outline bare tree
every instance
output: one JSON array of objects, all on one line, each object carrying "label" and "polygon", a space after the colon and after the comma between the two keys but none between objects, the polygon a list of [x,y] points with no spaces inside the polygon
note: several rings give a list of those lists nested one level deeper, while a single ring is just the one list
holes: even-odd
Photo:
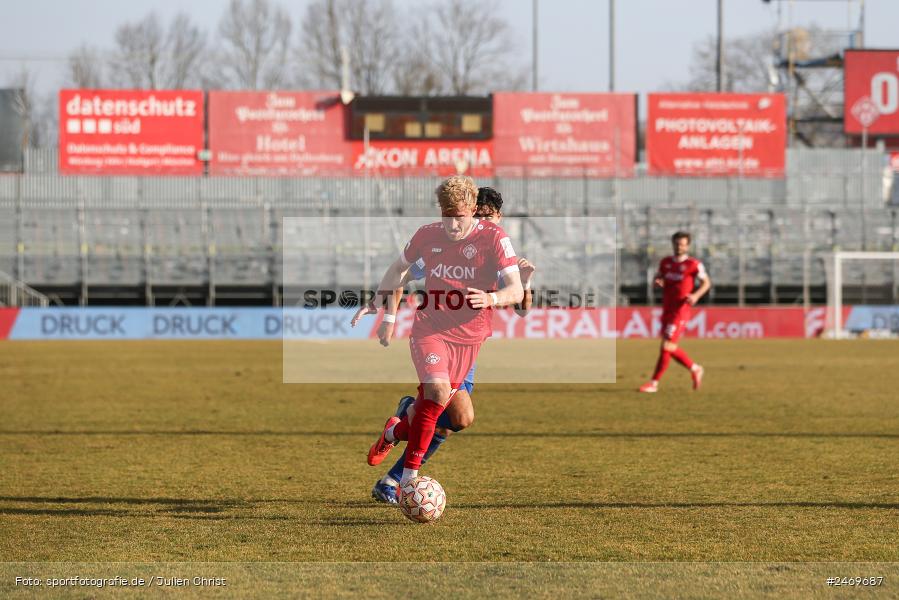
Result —
[{"label": "bare tree", "polygon": [[155,13],[151,13],[140,21],[133,23],[127,23],[118,27],[115,34],[116,50],[110,63],[111,76],[115,84],[124,87],[157,89],[161,82],[161,66],[164,60],[164,33],[158,17]]},{"label": "bare tree", "polygon": [[[787,92],[790,97],[790,117],[795,120],[795,134],[805,143],[811,145],[829,145],[841,143],[843,139],[840,120],[842,113],[842,69],[832,67],[838,64],[843,39],[812,24],[809,28],[798,28],[779,34],[770,31],[734,38],[725,44],[726,65],[724,89],[730,92]],[[716,39],[709,37],[695,46],[690,67],[690,78],[686,83],[669,85],[671,89],[687,91],[713,91],[716,86]]]},{"label": "bare tree", "polygon": [[349,54],[351,86],[365,94],[381,94],[390,90],[392,74],[398,58],[399,19],[391,0],[317,0],[308,6],[300,27],[300,36],[297,58],[299,65],[298,80],[307,86],[340,88],[342,81],[342,48],[346,48]]},{"label": "bare tree", "polygon": [[393,86],[395,93],[402,95],[434,95],[440,93],[444,88],[442,77],[429,58],[414,51],[414,46],[409,44],[409,50],[401,53],[393,69]]},{"label": "bare tree", "polygon": [[179,13],[173,19],[169,25],[165,40],[166,58],[163,71],[165,86],[171,89],[181,89],[188,87],[201,86],[206,81],[207,61],[208,57],[206,51],[206,34],[195,25],[185,13]]},{"label": "bare tree", "polygon": [[427,57],[433,70],[442,80],[441,91],[460,95],[486,92],[499,89],[522,89],[528,79],[525,70],[516,60],[515,48],[508,23],[499,17],[495,0],[445,0],[430,5],[428,9],[420,12],[418,22],[413,25],[413,43],[403,51],[406,56]]},{"label": "bare tree", "polygon": [[17,110],[23,119],[25,127],[23,146],[32,147],[46,147],[55,144],[57,132],[56,94],[51,92],[42,96],[36,91],[36,79],[32,71],[23,65],[17,72],[7,78],[7,87],[20,88]]},{"label": "bare tree", "polygon": [[99,50],[87,44],[83,44],[68,56],[68,71],[67,78],[69,85],[80,88],[100,88],[104,86],[103,65],[103,59]]},{"label": "bare tree", "polygon": [[139,22],[122,24],[115,33],[116,48],[110,61],[110,72],[114,84],[125,87],[157,89],[161,88],[176,89],[201,85],[205,79],[203,73],[205,68],[206,48],[205,34],[183,13],[178,13],[164,30],[156,13],[150,13]]},{"label": "bare tree", "polygon": [[[772,31],[735,38],[726,41],[724,53],[727,66],[723,86],[724,91],[733,92],[766,92],[774,81],[776,74],[773,63],[775,37]],[[717,40],[711,36],[694,45],[692,59],[689,67],[690,79],[684,84],[676,84],[672,86],[687,91],[712,91],[716,89],[717,73],[716,66]]]},{"label": "bare tree", "polygon": [[[725,44],[726,72],[724,90],[732,92],[766,92],[772,89],[786,89],[790,83],[785,80],[783,70],[778,68],[778,63],[791,55],[796,62],[828,57],[841,51],[840,39],[828,34],[816,26],[805,29],[799,29],[780,35],[773,32],[765,32],[734,38]],[[708,37],[694,47],[690,70],[690,79],[684,84],[670,86],[687,91],[709,91],[715,89],[716,75],[716,41],[714,37]],[[836,76],[837,84],[841,85],[841,74],[836,70],[831,69],[829,74],[826,69],[807,75],[803,81],[810,91],[831,91]]]},{"label": "bare tree", "polygon": [[218,58],[223,76],[223,83],[235,87],[249,89],[262,89],[277,88],[287,84],[289,75],[287,66],[292,25],[288,13],[280,6],[269,0],[231,0],[228,7],[219,24],[219,33],[222,43]]}]

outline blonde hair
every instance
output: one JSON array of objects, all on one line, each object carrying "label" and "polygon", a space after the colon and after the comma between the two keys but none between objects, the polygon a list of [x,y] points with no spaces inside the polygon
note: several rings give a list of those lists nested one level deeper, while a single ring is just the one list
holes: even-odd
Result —
[{"label": "blonde hair", "polygon": [[470,211],[473,213],[476,208],[478,191],[477,185],[471,177],[459,175],[455,175],[446,179],[436,188],[435,193],[442,212],[454,212],[460,210]]}]

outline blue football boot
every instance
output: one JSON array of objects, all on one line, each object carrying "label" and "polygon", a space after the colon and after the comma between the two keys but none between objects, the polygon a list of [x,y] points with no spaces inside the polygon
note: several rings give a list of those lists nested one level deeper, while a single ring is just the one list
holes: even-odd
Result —
[{"label": "blue football boot", "polygon": [[388,504],[395,505],[398,503],[398,483],[386,477],[377,482],[372,489],[371,495],[376,501]]}]

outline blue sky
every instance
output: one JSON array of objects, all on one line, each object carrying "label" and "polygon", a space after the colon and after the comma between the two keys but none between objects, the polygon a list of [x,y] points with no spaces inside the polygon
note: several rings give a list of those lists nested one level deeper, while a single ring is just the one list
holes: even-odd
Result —
[{"label": "blue sky", "polygon": [[[213,33],[227,0],[217,0],[30,0],[5,4],[0,29],[0,82],[19,68],[24,60],[35,73],[41,90],[57,89],[63,81],[64,57],[82,42],[111,48],[116,25],[140,18],[153,9],[165,19],[183,10],[208,31]],[[716,32],[716,0],[617,0],[617,57],[616,90],[647,93],[668,83],[686,80],[692,49],[696,43]],[[608,82],[608,0],[540,0],[539,38],[540,88],[549,91],[606,91]],[[796,0],[782,3],[783,21],[799,25],[815,24],[844,31],[857,20],[857,9],[848,12],[845,0]],[[760,0],[725,0],[725,36],[740,36],[777,27],[777,0],[768,5]],[[899,48],[899,0],[866,0],[867,46]],[[531,50],[531,0],[498,0],[499,13],[509,21],[522,58],[529,65]],[[297,23],[309,0],[281,1]],[[405,10],[412,10],[421,3],[410,0],[393,0]]]}]

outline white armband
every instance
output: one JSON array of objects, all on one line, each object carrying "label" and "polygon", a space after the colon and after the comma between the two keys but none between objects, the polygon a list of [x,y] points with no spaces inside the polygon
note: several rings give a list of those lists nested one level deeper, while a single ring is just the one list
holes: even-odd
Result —
[{"label": "white armband", "polygon": [[528,281],[524,283],[523,288],[526,292],[527,291],[531,289],[531,283],[530,278]]},{"label": "white armband", "polygon": [[387,313],[385,313],[383,317],[383,318],[382,322],[389,323],[395,323],[396,319],[396,315]]},{"label": "white armband", "polygon": [[495,306],[498,304],[498,297],[496,293],[494,292],[490,292],[489,295],[492,301],[492,305]]}]

